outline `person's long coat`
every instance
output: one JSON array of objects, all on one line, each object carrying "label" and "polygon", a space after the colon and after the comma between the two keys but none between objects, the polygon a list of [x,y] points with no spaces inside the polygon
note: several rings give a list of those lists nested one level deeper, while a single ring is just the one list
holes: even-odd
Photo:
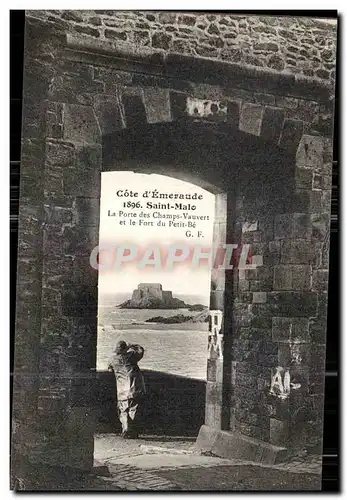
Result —
[{"label": "person's long coat", "polygon": [[144,396],[146,391],[145,388],[144,379],[140,369],[137,364],[139,360],[143,358],[144,351],[143,347],[139,345],[129,345],[128,350],[124,353],[118,354],[114,354],[109,364],[109,366],[113,371],[115,375],[117,384],[117,400],[122,401],[142,396]]}]

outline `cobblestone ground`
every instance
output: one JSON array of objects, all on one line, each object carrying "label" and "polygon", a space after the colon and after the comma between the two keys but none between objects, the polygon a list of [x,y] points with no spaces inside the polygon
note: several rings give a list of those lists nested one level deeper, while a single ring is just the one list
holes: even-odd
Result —
[{"label": "cobblestone ground", "polygon": [[107,434],[95,436],[95,465],[106,465],[110,473],[109,477],[101,477],[108,489],[112,489],[112,485],[122,489],[131,491],[138,490],[146,491],[157,490],[188,490],[192,491],[205,490],[285,490],[315,490],[320,489],[320,480],[321,460],[319,456],[300,458],[274,466],[261,465],[257,463],[241,460],[229,460],[211,456],[202,455],[194,448],[195,439],[155,437],[148,436],[138,440],[122,440],[118,435]]}]

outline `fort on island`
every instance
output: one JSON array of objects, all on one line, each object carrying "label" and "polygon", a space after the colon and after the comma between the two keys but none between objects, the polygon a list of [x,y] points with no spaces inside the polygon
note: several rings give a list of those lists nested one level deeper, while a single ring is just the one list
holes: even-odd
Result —
[{"label": "fort on island", "polygon": [[173,297],[172,291],[165,291],[160,283],[140,283],[137,288],[133,291],[131,299],[124,302],[117,307],[121,308],[140,309],[175,309],[188,307],[187,306],[184,301]]}]

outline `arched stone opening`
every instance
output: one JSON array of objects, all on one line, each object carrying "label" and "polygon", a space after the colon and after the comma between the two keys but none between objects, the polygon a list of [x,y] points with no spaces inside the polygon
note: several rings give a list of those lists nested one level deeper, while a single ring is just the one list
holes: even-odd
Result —
[{"label": "arched stone opening", "polygon": [[[123,85],[111,95],[105,95],[105,87],[93,77],[102,64],[95,53],[86,65],[80,52],[72,55],[80,62],[66,65],[65,55],[53,53],[63,68],[55,70],[58,77],[52,86],[52,75],[35,62],[29,77],[33,88],[40,91],[34,111],[35,124],[24,128],[23,201],[20,217],[22,244],[19,254],[18,313],[15,392],[17,399],[18,432],[14,438],[20,443],[28,436],[28,450],[35,445],[48,463],[63,463],[88,469],[92,466],[94,421],[91,400],[95,375],[97,296],[97,275],[89,266],[89,253],[97,244],[101,170],[114,168],[113,158],[124,168],[161,172],[162,165],[173,166],[172,175],[183,167],[185,178],[229,192],[226,233],[233,243],[250,243],[259,269],[235,274],[225,284],[223,299],[229,306],[225,315],[231,334],[225,338],[222,379],[211,362],[208,370],[210,399],[205,421],[212,430],[201,446],[217,454],[232,455],[237,450],[248,458],[272,461],[276,453],[262,455],[252,439],[286,448],[292,446],[296,436],[295,418],[300,415],[300,429],[312,425],[312,415],[317,414],[314,424],[319,436],[322,424],[328,248],[324,240],[329,227],[329,177],[331,170],[331,145],[329,140],[317,135],[307,97],[303,96],[303,107],[290,112],[279,106],[260,104],[248,100],[249,92],[229,101],[226,115],[192,116],[187,113],[187,94],[157,87],[141,89]],[[81,77],[94,97],[67,95],[59,86]],[[38,434],[42,433],[44,422],[55,421],[55,437],[49,436],[47,448],[27,431],[38,421]],[[301,387],[284,393],[284,377],[292,376],[292,384]],[[219,445],[222,438],[231,444],[227,450]],[[27,273],[27,258],[34,262],[32,271]],[[24,377],[28,371],[37,375],[30,381]],[[243,445],[234,447],[235,432]],[[256,87],[263,92],[260,74]],[[292,93],[288,85],[282,93]]]}]

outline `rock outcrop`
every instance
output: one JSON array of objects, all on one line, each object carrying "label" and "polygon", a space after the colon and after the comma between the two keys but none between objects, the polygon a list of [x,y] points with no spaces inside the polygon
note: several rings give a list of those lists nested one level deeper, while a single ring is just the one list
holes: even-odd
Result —
[{"label": "rock outcrop", "polygon": [[124,302],[118,306],[119,308],[140,309],[172,309],[185,308],[190,307],[183,301],[173,297],[171,291],[163,291],[161,283],[142,283],[138,285],[137,289],[133,291],[132,298]]}]

